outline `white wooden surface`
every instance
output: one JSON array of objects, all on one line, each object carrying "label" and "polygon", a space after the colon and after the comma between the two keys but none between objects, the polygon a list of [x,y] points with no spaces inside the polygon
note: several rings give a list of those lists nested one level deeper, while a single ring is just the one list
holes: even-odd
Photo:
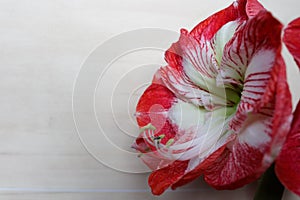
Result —
[{"label": "white wooden surface", "polygon": [[[91,156],[86,150],[80,141],[74,125],[72,110],[72,92],[74,82],[83,62],[92,50],[112,36],[125,31],[147,27],[162,28],[177,31],[182,27],[190,29],[200,21],[216,11],[230,4],[231,0],[200,1],[184,0],[186,1],[132,0],[127,1],[115,0],[108,1],[86,0],[0,0],[0,93],[0,200],[25,199],[173,199],[252,199],[255,184],[235,191],[216,191],[211,189],[199,180],[192,184],[174,192],[168,192],[161,197],[155,197],[150,194],[147,184],[147,174],[134,174],[117,171],[105,166]],[[263,0],[263,4],[275,14],[284,24],[299,15],[299,0],[274,1]],[[291,64],[288,72],[293,93],[298,92],[295,83],[299,83],[299,74],[295,66]],[[144,60],[147,56],[136,56],[129,59],[128,63]],[[156,53],[154,58],[163,63],[163,54]],[[106,156],[115,156],[116,160],[123,159],[106,151]],[[119,113],[117,117],[126,120],[126,114]],[[286,199],[297,199],[286,192]],[[299,96],[299,91],[294,97],[294,102]],[[287,57],[288,63],[292,63],[292,59]]]}]

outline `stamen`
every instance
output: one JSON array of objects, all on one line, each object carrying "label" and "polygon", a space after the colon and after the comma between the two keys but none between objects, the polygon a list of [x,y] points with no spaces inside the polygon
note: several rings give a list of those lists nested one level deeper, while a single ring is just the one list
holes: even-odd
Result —
[{"label": "stamen", "polygon": [[166,136],[163,134],[158,136],[157,136],[152,139],[154,140],[160,140],[164,138]]},{"label": "stamen", "polygon": [[156,127],[154,126],[150,123],[145,126],[141,128],[140,129],[140,133],[145,132],[147,130],[156,130]]},{"label": "stamen", "polygon": [[168,140],[166,144],[166,147],[169,148],[172,144],[172,142],[173,144],[175,140],[173,139],[175,138],[172,138]]}]

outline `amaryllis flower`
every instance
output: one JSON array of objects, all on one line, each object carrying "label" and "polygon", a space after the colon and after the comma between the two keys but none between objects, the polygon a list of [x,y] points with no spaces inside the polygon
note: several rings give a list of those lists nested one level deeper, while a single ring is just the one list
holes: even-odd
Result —
[{"label": "amaryllis flower", "polygon": [[273,162],[280,150],[290,128],[291,118],[291,97],[286,80],[286,69],[284,61],[281,55],[281,42],[282,24],[276,19],[255,0],[238,0],[227,8],[211,16],[196,26],[192,31],[182,30],[179,40],[168,49],[165,54],[167,65],[159,69],[154,76],[152,83],[145,91],[138,103],[136,110],[137,121],[142,131],[133,146],[141,153],[141,158],[153,171],[149,177],[148,182],[154,194],[159,195],[170,187],[174,189],[191,181],[202,175],[207,183],[217,189],[234,189],[257,179]]}]

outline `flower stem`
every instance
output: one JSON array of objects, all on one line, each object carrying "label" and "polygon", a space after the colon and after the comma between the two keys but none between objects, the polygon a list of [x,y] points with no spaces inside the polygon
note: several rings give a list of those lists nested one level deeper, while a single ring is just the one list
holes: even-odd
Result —
[{"label": "flower stem", "polygon": [[254,200],[265,200],[269,199],[276,200],[281,200],[284,191],[284,187],[280,182],[277,177],[274,170],[274,162],[270,167],[262,176],[259,182],[259,184],[255,195]]}]

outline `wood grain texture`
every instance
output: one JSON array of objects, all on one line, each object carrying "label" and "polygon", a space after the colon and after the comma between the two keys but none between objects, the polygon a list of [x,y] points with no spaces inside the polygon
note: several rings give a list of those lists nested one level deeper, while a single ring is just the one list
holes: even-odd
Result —
[{"label": "wood grain texture", "polygon": [[[173,199],[252,199],[254,185],[249,186],[236,191],[215,191],[206,186],[202,181],[198,181],[175,192],[168,192],[159,198],[151,196],[147,184],[147,174],[136,174],[126,173],[114,170],[104,165],[88,153],[79,139],[74,123],[72,111],[72,94],[74,82],[84,61],[93,49],[114,35],[127,31],[147,27],[153,27],[171,30],[178,32],[181,27],[190,29],[201,20],[230,4],[230,0],[220,0],[212,2],[203,0],[199,1],[188,0],[182,1],[161,0],[145,1],[132,0],[128,1],[114,0],[109,1],[83,0],[26,0],[22,1],[12,0],[0,0],[0,93],[0,199],[6,200],[29,199],[73,199]],[[299,4],[297,0],[291,0],[285,1],[285,6],[278,0],[270,2],[265,0],[261,2],[284,22],[288,22],[298,14]],[[150,52],[145,54],[132,56],[120,60],[119,64],[125,69],[133,63],[143,64],[145,59],[151,59],[157,63],[163,63],[163,54],[155,51],[155,56]],[[292,67],[288,70],[292,90],[295,94],[298,87],[293,84],[299,80],[299,76],[292,62],[292,58],[287,57],[287,61]],[[124,122],[123,127],[129,122],[127,113],[119,111],[116,116]],[[116,97],[120,102],[126,100],[129,94],[125,91]],[[118,144],[128,150],[130,137]],[[113,125],[110,119],[104,117],[100,118],[108,127]],[[123,162],[121,158],[108,151],[105,154],[109,157],[115,156],[115,160]],[[299,98],[299,91],[294,96],[294,102]],[[104,141],[99,141],[99,146],[105,146]],[[286,195],[286,199],[296,198]],[[146,79],[151,80],[149,74]]]}]

